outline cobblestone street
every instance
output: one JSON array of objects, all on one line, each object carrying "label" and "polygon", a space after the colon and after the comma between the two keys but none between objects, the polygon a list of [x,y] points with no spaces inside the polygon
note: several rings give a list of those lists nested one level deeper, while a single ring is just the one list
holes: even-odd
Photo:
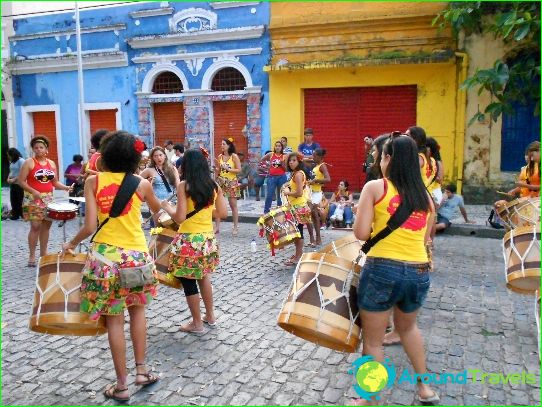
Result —
[{"label": "cobblestone street", "polygon": [[[222,223],[219,239],[221,246],[221,264],[213,279],[218,325],[199,336],[181,333],[178,328],[189,316],[184,293],[161,285],[158,297],[147,309],[148,327],[148,364],[163,375],[161,381],[147,388],[138,388],[133,384],[135,370],[131,346],[127,349],[133,405],[288,405],[343,404],[356,395],[352,387],[353,377],[347,373],[353,361],[361,354],[346,354],[319,347],[286,333],[275,324],[278,313],[290,285],[293,268],[281,265],[293,252],[293,245],[271,257],[262,239],[257,238],[258,253],[250,253],[250,241],[258,235],[254,224],[241,224],[239,237],[231,237],[231,223]],[[430,293],[419,318],[419,324],[425,338],[429,371],[438,373],[477,369],[497,373],[520,373],[524,370],[537,375],[536,385],[447,384],[434,386],[445,405],[539,405],[540,373],[534,313],[534,297],[514,294],[505,287],[501,240],[471,237],[443,236],[436,239],[435,267]],[[106,335],[98,337],[68,337],[41,335],[28,330],[28,320],[35,283],[35,270],[26,267],[28,225],[20,221],[2,222],[2,405],[87,405],[115,404],[102,396],[102,389],[115,378]],[[384,404],[414,405],[414,384],[397,384],[383,395]],[[386,348],[386,355],[395,365],[398,372],[411,367],[401,346]],[[58,248],[62,238],[61,228],[52,227],[50,251]],[[324,231],[324,244],[344,236],[343,231]],[[67,225],[68,237],[74,236],[77,224],[74,220]]]}]

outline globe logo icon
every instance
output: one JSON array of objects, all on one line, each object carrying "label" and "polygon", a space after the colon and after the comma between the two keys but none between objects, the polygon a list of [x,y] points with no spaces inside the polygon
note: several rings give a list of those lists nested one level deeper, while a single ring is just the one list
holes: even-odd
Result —
[{"label": "globe logo icon", "polygon": [[376,361],[371,361],[363,364],[358,370],[356,374],[356,379],[359,386],[365,391],[369,393],[377,393],[384,389],[387,383],[389,378],[387,369],[380,363]]},{"label": "globe logo icon", "polygon": [[355,360],[352,364],[353,368],[348,373],[355,376],[356,382],[353,386],[359,396],[369,401],[380,400],[379,392],[390,388],[394,385],[396,377],[396,372],[395,367],[388,358],[382,363],[375,360],[373,356],[369,355],[365,355]]}]

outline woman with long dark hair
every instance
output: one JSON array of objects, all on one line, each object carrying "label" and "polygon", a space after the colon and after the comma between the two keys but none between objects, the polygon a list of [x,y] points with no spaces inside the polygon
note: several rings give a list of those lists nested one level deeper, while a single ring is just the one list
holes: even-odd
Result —
[{"label": "woman with long dark hair", "polygon": [[[239,157],[237,156],[235,146],[232,138],[222,140],[221,148],[222,152],[216,159],[219,172],[216,180],[218,184],[222,189],[224,195],[227,199],[232,210],[233,226],[232,235],[237,237],[238,231],[238,213],[237,198],[240,198],[240,186],[236,176],[241,170],[241,163]],[[216,219],[216,224],[215,233],[219,233],[220,219]]]},{"label": "woman with long dark hair", "polygon": [[[216,321],[214,313],[213,296],[210,274],[214,272],[219,262],[218,244],[213,229],[212,218],[225,218],[227,214],[227,208],[225,199],[221,189],[212,179],[206,155],[201,151],[195,149],[186,151],[181,166],[181,181],[177,188],[177,207],[172,206],[168,201],[161,201],[162,208],[180,225],[177,234],[172,242],[169,263],[169,270],[173,275],[181,280],[192,318],[187,324],[181,325],[180,330],[189,333],[200,333],[204,331],[203,326],[204,322],[211,326],[215,325]],[[201,317],[198,284],[206,311],[205,316]]]},{"label": "woman with long dark hair", "polygon": [[100,145],[100,172],[87,178],[85,185],[85,198],[86,206],[85,223],[74,238],[63,246],[63,252],[73,252],[77,245],[97,230],[97,221],[102,226],[94,236],[83,272],[83,280],[81,286],[81,312],[89,314],[89,318],[96,320],[103,315],[106,320],[110,348],[117,378],[116,382],[107,386],[104,392],[105,397],[125,402],[129,400],[130,394],[127,381],[126,348],[124,329],[125,309],[128,309],[131,339],[133,344],[136,372],[134,385],[147,386],[159,380],[159,376],[152,374],[145,364],[146,354],[146,325],[145,308],[157,294],[158,279],[152,278],[140,286],[129,288],[122,286],[119,274],[123,268],[150,268],[155,277],[156,273],[153,258],[149,255],[147,244],[140,220],[142,203],[146,202],[153,213],[160,211],[160,202],[156,199],[151,185],[147,180],[135,175],[139,184],[119,217],[109,218],[111,207],[125,176],[136,172],[145,144],[126,131],[118,131],[105,136]]},{"label": "woman with long dark hair", "polygon": [[10,186],[10,199],[11,209],[10,220],[17,220],[23,216],[22,207],[24,192],[23,188],[18,183],[18,176],[25,161],[22,157],[20,152],[15,148],[9,148],[7,151],[7,155],[9,162],[9,172],[7,181]]},{"label": "woman with long dark hair", "polygon": [[28,159],[23,163],[17,181],[24,191],[22,210],[24,220],[30,222],[30,230],[28,235],[29,255],[27,267],[36,267],[36,246],[39,239],[40,249],[40,256],[46,256],[50,229],[52,222],[46,216],[46,207],[53,199],[53,192],[55,188],[71,192],[72,188],[61,183],[58,178],[58,172],[55,162],[47,158],[50,141],[46,136],[38,135],[31,139],[30,145],[35,156]]},{"label": "woman with long dark hair", "polygon": [[[430,286],[430,265],[425,245],[429,238],[430,227],[434,222],[434,205],[423,183],[418,165],[419,161],[417,145],[411,138],[399,135],[391,138],[384,144],[380,165],[385,178],[369,182],[361,192],[354,228],[354,235],[359,239],[365,241],[385,228],[388,221],[400,205],[405,205],[411,215],[400,227],[374,245],[369,251],[361,275],[358,291],[358,303],[363,331],[363,354],[373,356],[378,362],[383,362],[384,357],[382,346],[389,318],[393,309],[395,328],[399,335],[407,355],[417,374],[421,375],[427,372],[423,339],[416,323],[416,316],[426,297]],[[434,402],[439,400],[438,395],[427,385],[418,380],[417,387],[417,399],[422,402]]]},{"label": "woman with long dark hair", "polygon": [[541,171],[540,160],[540,141],[534,141],[528,145],[526,150],[527,164],[525,167],[525,173],[524,177],[521,177],[516,185],[523,190],[522,196],[528,196],[532,198],[540,196],[540,175]]},{"label": "woman with long dark hair", "polygon": [[296,265],[303,253],[303,226],[312,222],[311,210],[310,210],[306,196],[304,194],[304,188],[306,184],[306,177],[303,168],[302,156],[297,153],[290,153],[287,158],[288,171],[292,174],[290,180],[284,185],[282,193],[286,198],[294,213],[300,235],[300,238],[295,239],[295,254],[285,262],[285,265],[290,266]]},{"label": "woman with long dark hair", "polygon": [[410,126],[405,133],[405,134],[411,137],[416,143],[418,149],[419,163],[420,170],[423,182],[426,188],[429,188],[430,184],[437,178],[437,166],[436,161],[430,154],[427,144],[427,138],[425,130],[423,128],[416,126]]}]

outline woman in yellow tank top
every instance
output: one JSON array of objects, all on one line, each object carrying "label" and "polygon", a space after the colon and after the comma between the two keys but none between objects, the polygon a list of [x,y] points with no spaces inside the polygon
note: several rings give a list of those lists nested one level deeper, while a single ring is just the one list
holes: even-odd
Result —
[{"label": "woman in yellow tank top", "polygon": [[[330,175],[326,165],[323,161],[326,151],[325,149],[318,148],[313,151],[313,159],[316,165],[312,170],[314,177],[307,183],[310,185],[312,193],[311,198],[311,202],[309,205],[312,215],[312,224],[308,224],[307,228],[309,232],[310,241],[309,246],[315,247],[322,244],[320,230],[321,223],[320,222],[320,204],[322,203],[323,195],[323,185],[331,181]],[[315,233],[316,238],[314,238],[313,228]]]},{"label": "woman in yellow tank top", "polygon": [[[181,326],[179,330],[190,333],[200,333],[204,331],[203,322],[214,326],[215,320],[211,281],[210,274],[214,272],[219,262],[219,255],[217,242],[213,229],[213,215],[217,218],[223,218],[227,216],[226,202],[221,189],[212,179],[205,154],[199,150],[194,149],[186,151],[181,167],[181,181],[177,188],[177,207],[172,206],[168,201],[162,201],[162,206],[175,222],[180,225],[177,234],[172,242],[169,263],[169,272],[181,280],[189,308],[193,319],[188,323]],[[205,316],[201,317],[198,285],[201,290],[201,294],[206,310]]]},{"label": "woman in yellow tank top", "polygon": [[[368,182],[361,192],[354,228],[355,236],[361,240],[367,240],[383,229],[390,218],[402,203],[412,210],[410,217],[397,229],[374,245],[367,255],[366,262],[363,267],[358,289],[358,304],[363,328],[363,354],[373,356],[378,362],[383,362],[384,357],[382,345],[389,317],[393,309],[395,327],[416,373],[421,375],[427,372],[423,339],[416,325],[416,316],[426,297],[430,284],[429,272],[430,266],[424,243],[429,239],[430,226],[434,221],[434,205],[423,184],[418,167],[417,145],[411,138],[403,136],[391,137],[384,145],[381,160],[381,168],[385,178]],[[417,385],[417,399],[423,402],[438,402],[438,395],[428,386],[420,381]]]},{"label": "woman in yellow tank top", "polygon": [[289,172],[292,173],[290,180],[285,184],[282,192],[291,207],[298,225],[301,238],[295,239],[295,254],[284,263],[288,266],[296,265],[303,253],[303,225],[312,223],[311,211],[308,205],[307,199],[304,193],[304,189],[306,182],[306,178],[303,169],[303,165],[297,153],[290,153],[287,158],[287,167]]},{"label": "woman in yellow tank top", "polygon": [[146,344],[146,327],[145,308],[157,294],[158,281],[132,288],[121,288],[118,269],[124,267],[137,267],[154,263],[149,253],[141,223],[141,205],[144,200],[154,214],[160,210],[160,203],[155,196],[151,184],[137,175],[140,180],[136,191],[119,217],[110,219],[104,224],[125,174],[136,172],[144,147],[143,142],[126,132],[119,131],[105,136],[100,145],[102,167],[104,171],[88,177],[85,183],[85,199],[86,205],[85,224],[71,241],[63,245],[63,252],[72,252],[77,245],[97,230],[97,219],[103,226],[95,236],[83,272],[83,278],[81,286],[81,312],[89,314],[90,319],[97,319],[103,315],[106,319],[109,341],[117,378],[116,383],[109,385],[104,392],[105,397],[121,401],[128,401],[130,397],[127,380],[124,327],[124,311],[127,307],[130,317],[130,328],[134,351],[136,369],[135,384],[142,386],[150,385],[160,378],[156,375],[152,374],[145,364]]},{"label": "woman in yellow tank top", "polygon": [[[241,171],[241,163],[239,158],[236,153],[235,146],[233,142],[233,138],[228,139],[223,139],[221,145],[222,153],[217,157],[217,162],[219,174],[216,179],[218,184],[222,189],[224,195],[227,199],[232,210],[233,226],[232,235],[237,237],[238,231],[238,213],[237,198],[240,198],[240,186],[236,175]],[[216,219],[216,224],[215,233],[219,233],[220,219]]]}]

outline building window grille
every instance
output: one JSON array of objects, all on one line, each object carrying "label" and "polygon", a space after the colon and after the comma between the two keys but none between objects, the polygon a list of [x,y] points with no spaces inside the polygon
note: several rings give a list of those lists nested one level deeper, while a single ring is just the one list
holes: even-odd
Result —
[{"label": "building window grille", "polygon": [[178,76],[171,72],[167,71],[162,73],[157,76],[153,84],[152,92],[158,94],[173,94],[180,93],[183,89],[182,83]]},{"label": "building window grille", "polygon": [[211,89],[217,91],[233,91],[242,90],[246,87],[246,83],[244,78],[242,74],[235,68],[228,67],[220,70],[216,73],[212,81]]}]

